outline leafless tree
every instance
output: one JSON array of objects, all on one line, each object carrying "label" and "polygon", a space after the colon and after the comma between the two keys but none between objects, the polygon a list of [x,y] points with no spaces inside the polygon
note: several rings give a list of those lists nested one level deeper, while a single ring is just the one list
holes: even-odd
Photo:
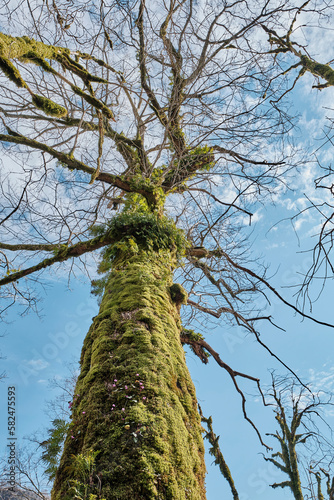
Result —
[{"label": "leafless tree", "polygon": [[27,446],[17,451],[16,459],[15,486],[11,487],[8,481],[9,467],[7,457],[1,458],[0,491],[1,499],[6,500],[19,500],[23,499],[30,500],[49,500],[49,496],[47,492],[49,489],[48,483],[43,473],[43,465],[40,453],[36,447]]},{"label": "leafless tree", "polygon": [[[273,434],[269,434],[279,442],[279,450],[270,457],[263,457],[274,465],[288,478],[280,482],[272,484],[272,488],[289,488],[296,500],[322,500],[327,499],[332,500],[334,494],[333,457],[332,430],[326,422],[325,414],[327,409],[333,409],[332,397],[323,393],[313,394],[309,387],[300,387],[291,377],[273,377],[271,395],[274,407],[275,417],[278,424],[278,430]],[[324,490],[327,496],[322,495]]]},{"label": "leafless tree", "polygon": [[[164,411],[169,412],[169,398],[183,390],[192,400],[187,410],[191,423],[184,433],[198,450],[189,480],[194,498],[204,498],[204,471],[199,418],[191,382],[179,353],[180,343],[188,344],[205,363],[209,354],[229,373],[241,398],[246,419],[245,398],[237,383],[238,376],[259,383],[258,379],[230,368],[201,336],[180,326],[180,305],[187,305],[189,324],[206,317],[243,327],[265,347],[255,326],[262,320],[274,321],[255,306],[258,297],[274,295],[304,317],[311,317],[286,301],[267,279],[265,269],[251,259],[247,239],[253,211],[287,185],[289,176],[304,160],[287,141],[293,120],[279,98],[288,88],[288,82],[280,77],[267,49],[267,34],[284,29],[300,12],[300,5],[287,1],[201,3],[191,0],[153,2],[120,0],[110,2],[24,1],[18,3],[6,0],[0,11],[6,23],[0,36],[1,102],[1,140],[3,153],[1,168],[1,291],[4,302],[2,313],[16,300],[25,308],[36,306],[35,284],[45,284],[45,268],[70,277],[92,266],[91,252],[103,249],[99,271],[107,275],[94,288],[105,293],[100,311],[85,342],[73,411],[76,433],[68,436],[54,490],[54,499],[62,498],[69,485],[70,456],[81,453],[101,442],[101,429],[88,435],[82,415],[86,413],[93,419],[98,414],[106,415],[109,393],[120,379],[125,389],[127,377],[136,373],[129,363],[142,362],[141,349],[147,349],[147,341],[134,351],[130,341],[125,365],[113,364],[120,334],[126,327],[152,337],[160,331],[153,318],[169,318],[179,335],[167,352],[164,342],[146,354],[145,381],[153,394],[168,386],[171,373],[183,373],[165,394]],[[166,476],[157,470],[152,481],[130,486],[129,477],[136,481],[133,472],[124,473],[120,479],[109,478],[103,486],[111,498],[135,498],[133,491],[155,491],[157,495],[178,495]],[[119,444],[108,444],[111,433],[107,431],[98,464],[102,469],[120,461],[119,450],[133,439],[135,453],[139,453],[138,439],[153,440],[159,426],[130,423]],[[113,330],[109,359],[103,362],[106,350],[92,352],[92,338],[98,334],[100,318],[108,316],[109,286],[113,291],[111,300],[118,301],[117,318],[109,315]],[[145,288],[135,294],[129,288],[127,279],[117,288],[117,278],[137,258],[142,271],[129,281]],[[145,306],[141,303],[150,282],[153,290],[163,287],[165,312],[158,314],[159,302],[155,294]],[[103,370],[105,362],[111,365],[97,385],[86,386],[86,370]],[[162,359],[161,382],[153,382],[150,377]],[[128,460],[124,451],[122,467],[134,467],[135,459]],[[170,432],[176,434],[182,422],[180,407],[174,414],[181,420]],[[148,418],[157,418],[153,395]],[[94,394],[109,392],[98,401],[98,412],[94,402]],[[180,478],[176,491],[188,491]],[[176,459],[166,456],[169,471]],[[129,290],[127,298],[116,295],[123,289]],[[174,268],[177,280],[183,284],[171,284]],[[316,320],[321,325],[332,326],[324,321]],[[125,334],[120,348],[128,342]],[[115,455],[110,459],[108,445]],[[184,473],[181,464],[176,475]]]}]

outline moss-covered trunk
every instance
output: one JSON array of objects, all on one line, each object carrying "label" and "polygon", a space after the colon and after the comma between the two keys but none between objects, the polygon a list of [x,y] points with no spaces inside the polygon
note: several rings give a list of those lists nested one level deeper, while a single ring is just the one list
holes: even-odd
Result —
[{"label": "moss-covered trunk", "polygon": [[[104,294],[99,313],[95,318],[84,342],[81,359],[81,371],[75,392],[71,429],[65,443],[65,447],[52,492],[52,500],[76,498],[103,498],[107,500],[164,499],[180,500],[184,499],[205,500],[204,478],[205,474],[204,449],[194,387],[186,366],[184,353],[180,341],[181,324],[179,311],[182,294],[177,285],[172,286],[172,275],[174,263],[173,253],[169,250],[149,251],[140,250],[130,253],[118,252]],[[86,469],[86,473],[80,472],[78,466],[75,473],[73,465],[79,461],[72,456],[78,456]],[[95,459],[95,465],[89,464],[90,449],[99,452]],[[73,480],[77,481],[78,497],[70,488],[74,485]],[[86,483],[85,489],[79,482]]]}]

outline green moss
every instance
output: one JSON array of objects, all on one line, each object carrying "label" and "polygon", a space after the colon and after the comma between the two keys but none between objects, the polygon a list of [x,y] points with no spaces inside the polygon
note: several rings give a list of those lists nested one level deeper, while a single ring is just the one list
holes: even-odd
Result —
[{"label": "green moss", "polygon": [[49,116],[62,117],[67,115],[67,110],[63,107],[57,104],[51,100],[43,96],[42,96],[35,94],[32,97],[32,101],[35,106]]},{"label": "green moss", "polygon": [[182,304],[186,304],[187,303],[188,295],[184,288],[179,284],[178,283],[174,283],[169,289],[172,301],[178,306]]},{"label": "green moss", "polygon": [[187,329],[183,328],[182,333],[182,334],[191,340],[195,341],[204,340],[204,336],[201,334],[191,329]]},{"label": "green moss", "polygon": [[197,410],[195,390],[185,363],[184,353],[180,341],[181,323],[177,305],[171,299],[172,269],[176,265],[175,252],[169,249],[156,251],[140,249],[131,255],[119,251],[112,263],[112,268],[100,309],[85,340],[81,360],[81,372],[75,392],[79,397],[73,406],[71,435],[66,440],[64,453],[54,486],[52,500],[68,499],[67,481],[80,480],[68,470],[72,455],[86,454],[88,450],[101,450],[96,459],[96,473],[101,479],[101,495],[108,500],[150,500],[156,499],[205,500],[204,478],[205,472],[200,420]]},{"label": "green moss", "polygon": [[160,179],[156,173],[151,179],[143,176],[141,172],[139,172],[131,176],[131,179],[129,179],[129,183],[133,190],[139,192],[141,191],[146,200],[149,210],[154,211],[161,214],[165,202],[166,196],[161,186],[162,178],[161,176]]},{"label": "green moss", "polygon": [[86,93],[78,87],[76,86],[72,86],[72,90],[78,95],[81,97],[88,103],[97,109],[101,110],[105,116],[107,116],[109,119],[114,120],[114,116],[111,110],[99,100],[91,95]]},{"label": "green moss", "polygon": [[182,153],[182,157],[174,161],[174,167],[165,177],[163,184],[165,185],[174,184],[175,181],[180,182],[180,181],[185,182],[190,179],[193,178],[196,173],[202,171],[210,171],[215,163],[214,153],[212,148],[206,145],[205,146],[201,146],[191,149],[187,149]]},{"label": "green moss", "polygon": [[53,74],[57,74],[57,71],[43,58],[36,55],[33,51],[29,51],[29,52],[23,55],[20,59],[22,62],[35,64],[40,67],[45,71]]},{"label": "green moss", "polygon": [[0,55],[9,59],[18,59],[25,56],[26,54],[30,53],[30,54],[34,53],[38,57],[50,59],[54,58],[56,53],[65,52],[69,53],[68,49],[57,48],[37,41],[28,37],[14,37],[0,33]]},{"label": "green moss", "polygon": [[[51,66],[47,60],[56,61],[60,64],[64,71],[69,71],[81,78],[87,88],[91,89],[91,82],[107,83],[106,80],[95,75],[90,74],[81,64],[70,57],[70,50],[66,48],[51,46],[27,37],[13,37],[0,33],[0,68],[6,75],[11,80],[19,87],[29,88],[16,68],[10,60],[17,59],[25,63],[32,63],[37,65],[45,71],[58,76],[58,72]],[[63,117],[67,115],[66,109],[43,96],[33,95],[33,102],[37,108],[41,109],[50,116]],[[79,87],[71,86],[74,91],[92,105],[103,112],[108,118],[113,119],[113,114],[110,109],[93,96],[84,92]],[[93,56],[82,54],[85,58],[94,60]]]},{"label": "green moss", "polygon": [[125,200],[123,213],[128,212],[146,213],[150,210],[149,209],[147,201],[144,196],[138,193],[134,192],[135,193],[127,193]]},{"label": "green moss", "polygon": [[319,76],[327,81],[329,85],[334,85],[334,70],[327,64],[323,64],[315,62],[310,59],[307,56],[303,55],[300,58],[302,63],[304,67],[314,75]]},{"label": "green moss", "polygon": [[213,149],[208,146],[199,146],[187,152],[182,160],[178,162],[177,167],[182,170],[185,169],[188,173],[187,177],[192,176],[195,172],[202,171],[209,171],[213,167],[214,163],[214,158]]},{"label": "green moss", "polygon": [[[99,274],[103,275],[101,279],[92,281],[92,293],[98,296],[103,294],[108,278],[105,273],[109,273],[115,259],[121,254],[131,257],[142,250],[149,251],[153,251],[162,256],[163,252],[168,251],[172,252],[177,262],[181,262],[188,244],[184,232],[176,227],[174,221],[166,217],[160,217],[155,213],[151,213],[147,211],[147,205],[139,203],[143,200],[137,201],[139,195],[134,194],[131,198],[131,204],[127,201],[124,212],[113,218],[108,226],[93,228],[93,233],[97,233],[102,234],[108,231],[116,242],[112,245],[105,248],[101,254],[101,261],[98,268]],[[137,211],[132,210],[133,203],[137,204]]]},{"label": "green moss", "polygon": [[19,87],[23,88],[27,88],[27,85],[21,76],[19,70],[13,65],[9,59],[0,56],[0,68],[3,73],[12,81]]},{"label": "green moss", "polygon": [[[92,74],[87,71],[87,69],[78,62],[79,56],[76,56],[76,59],[72,59],[67,52],[58,53],[56,58],[59,63],[67,70],[72,72],[78,75],[88,87],[89,82],[104,83],[108,83],[108,81],[102,78]],[[88,59],[94,60],[96,62],[101,66],[100,62],[97,61],[94,57],[87,54],[80,54],[80,57],[82,57],[87,60]]]},{"label": "green moss", "polygon": [[126,239],[133,238],[141,249],[157,251],[164,250],[175,251],[179,256],[184,255],[186,244],[186,239],[183,231],[177,228],[173,220],[167,217],[159,217],[153,213],[137,211],[125,211],[118,216],[113,218],[109,226],[109,230],[115,239],[120,239],[120,241]]}]

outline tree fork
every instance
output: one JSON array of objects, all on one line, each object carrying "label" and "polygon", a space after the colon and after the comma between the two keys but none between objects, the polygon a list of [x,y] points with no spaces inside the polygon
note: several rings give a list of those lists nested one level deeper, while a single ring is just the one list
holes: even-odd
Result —
[{"label": "tree fork", "polygon": [[73,498],[71,487],[78,478],[73,472],[73,456],[86,455],[92,450],[98,452],[94,477],[90,478],[89,492],[107,500],[189,499],[202,500],[206,499],[204,483],[205,471],[202,429],[197,407],[195,390],[186,365],[184,353],[180,340],[181,324],[179,311],[183,293],[174,295],[172,269],[176,266],[175,251],[167,250],[148,251],[140,247],[138,252],[122,247],[115,255],[112,268],[99,311],[85,339],[81,357],[81,369],[72,404],[72,421],[52,493],[52,500],[64,500]]}]

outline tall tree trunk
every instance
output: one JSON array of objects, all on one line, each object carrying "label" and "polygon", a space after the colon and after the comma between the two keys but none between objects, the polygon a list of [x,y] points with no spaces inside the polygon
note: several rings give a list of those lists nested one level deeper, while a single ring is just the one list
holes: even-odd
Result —
[{"label": "tall tree trunk", "polygon": [[87,489],[84,497],[88,499],[91,492],[107,500],[163,499],[180,500],[184,499],[201,500],[206,499],[204,483],[205,470],[204,449],[194,387],[188,371],[182,346],[180,342],[180,306],[185,294],[181,286],[172,283],[175,258],[173,251],[167,250],[148,251],[139,248],[134,252],[121,249],[115,258],[99,311],[85,339],[81,357],[81,371],[74,395],[71,430],[66,440],[63,454],[52,492],[52,500],[75,498],[70,489],[73,480],[82,481],[82,476],[73,468],[74,456],[89,456],[90,450],[98,451],[95,461],[95,469],[90,469]]}]

